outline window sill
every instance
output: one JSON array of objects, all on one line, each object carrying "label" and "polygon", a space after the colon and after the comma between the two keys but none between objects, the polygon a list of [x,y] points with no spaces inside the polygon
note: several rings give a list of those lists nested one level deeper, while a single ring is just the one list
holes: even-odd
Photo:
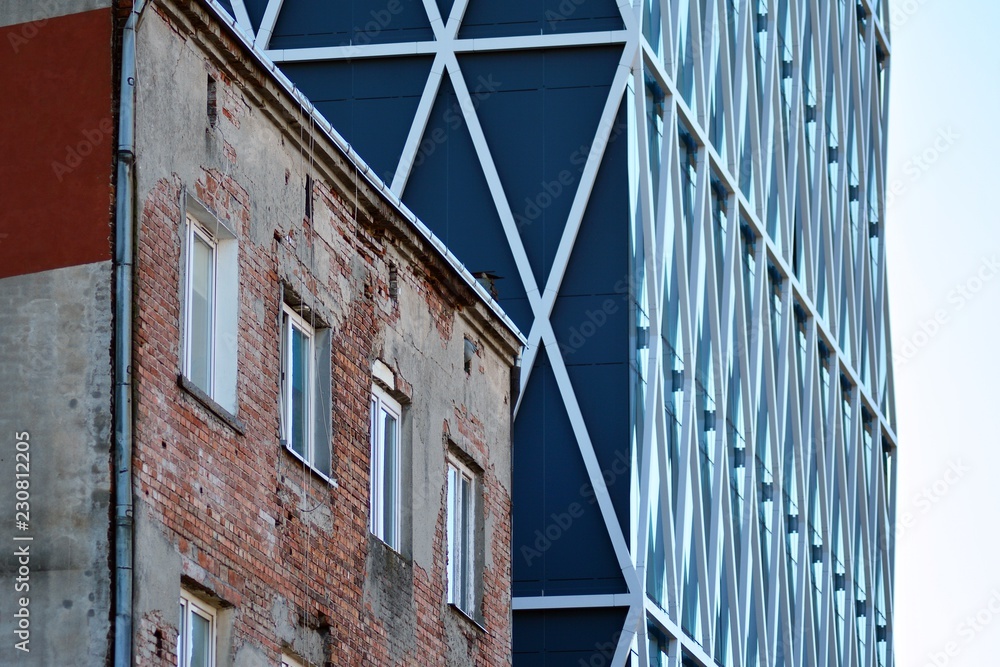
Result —
[{"label": "window sill", "polygon": [[246,428],[242,421],[219,404],[209,396],[203,390],[182,374],[179,374],[177,380],[178,386],[189,394],[239,435],[245,436]]},{"label": "window sill", "polygon": [[486,629],[482,623],[460,607],[453,603],[449,603],[449,607],[457,614],[480,631],[485,633]]},{"label": "window sill", "polygon": [[412,565],[411,558],[406,555],[401,551],[387,542],[369,528],[369,536],[374,543],[380,546],[386,551],[407,565]]},{"label": "window sill", "polygon": [[314,475],[333,488],[339,488],[337,481],[315,467],[299,454],[286,444],[285,440],[281,439],[280,444],[282,449],[302,464]]}]

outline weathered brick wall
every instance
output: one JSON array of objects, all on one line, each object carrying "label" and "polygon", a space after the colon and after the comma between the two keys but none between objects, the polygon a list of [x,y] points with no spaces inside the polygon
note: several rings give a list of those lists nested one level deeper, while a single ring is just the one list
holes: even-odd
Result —
[{"label": "weathered brick wall", "polygon": [[[182,585],[202,593],[221,608],[220,663],[275,665],[285,648],[316,664],[504,665],[510,663],[510,367],[516,354],[514,335],[499,326],[434,252],[359,181],[357,203],[353,173],[328,147],[308,158],[309,137],[302,146],[292,104],[270,94],[260,72],[241,70],[247,62],[217,27],[198,25],[204,12],[197,3],[154,4],[139,33],[139,211],[135,356],[136,664],[175,664],[177,598]],[[242,434],[179,386],[184,191],[230,222],[239,243],[238,407],[236,415],[245,430]],[[332,485],[308,469],[279,444],[279,324],[282,282],[291,287],[330,328],[332,336]],[[393,369],[404,405],[403,441],[413,468],[405,498],[412,510],[401,556],[369,534],[369,402],[376,359]],[[485,547],[480,628],[446,604],[446,458],[449,446],[459,448],[482,469]],[[216,78],[217,122],[210,127],[205,96],[207,75]],[[463,370],[464,338],[476,341],[478,352],[470,374]],[[304,217],[306,174],[315,181],[312,219]],[[398,270],[398,297],[390,295],[390,264]]]}]

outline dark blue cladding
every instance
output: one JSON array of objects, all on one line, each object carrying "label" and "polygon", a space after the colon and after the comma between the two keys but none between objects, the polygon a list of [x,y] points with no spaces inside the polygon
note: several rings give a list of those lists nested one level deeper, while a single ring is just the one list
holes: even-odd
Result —
[{"label": "dark blue cladding", "polygon": [[231,4],[230,0],[217,0],[218,4],[226,10],[230,16],[235,16],[235,14]]},{"label": "dark blue cladding", "polygon": [[[626,113],[620,109],[615,127],[623,129],[607,147],[552,316],[553,329],[620,525],[629,526],[631,479],[629,400],[629,365],[628,238],[623,220],[628,220]],[[573,594],[624,592],[626,588],[586,471],[545,351],[540,352],[515,424],[514,445],[514,595]],[[573,520],[570,528],[563,529],[567,512]]]},{"label": "dark blue cladding", "polygon": [[[619,108],[587,206],[560,289],[560,296],[612,295],[623,300],[628,297],[629,283],[629,254],[628,223],[630,207],[627,194],[628,182],[628,122],[626,108]],[[592,139],[587,142],[587,151],[591,146]]]},{"label": "dark blue cladding", "polygon": [[[530,379],[514,430],[514,462],[513,495],[515,499],[513,525],[514,541],[514,597],[523,596],[625,593],[627,589],[610,540],[554,377],[543,351]],[[620,479],[622,487],[628,488],[628,458],[618,464],[624,473]]]},{"label": "dark blue cladding", "polygon": [[255,34],[259,29],[267,4],[267,0],[244,0],[244,4],[251,22]]},{"label": "dark blue cladding", "polygon": [[570,667],[611,665],[628,610],[619,608],[604,609],[544,611],[522,611],[514,614],[514,663],[520,667]]},{"label": "dark blue cladding", "polygon": [[391,183],[431,67],[432,59],[414,57],[335,62],[287,63],[281,66],[283,71],[369,164],[384,181]]},{"label": "dark blue cladding", "polygon": [[497,283],[500,303],[520,327],[527,331],[533,319],[513,257],[480,162],[478,158],[451,83],[445,78],[431,112],[424,138],[414,159],[412,172],[402,199],[452,250],[473,273],[488,271],[503,277]]},{"label": "dark blue cladding", "polygon": [[619,47],[586,50],[576,49],[471,55],[460,58],[462,70],[477,107],[477,113],[535,277],[541,286],[547,280],[552,264],[608,94],[621,53]]},{"label": "dark blue cladding", "polygon": [[442,16],[447,23],[447,18],[450,14],[454,5],[454,0],[437,0],[438,7]]},{"label": "dark blue cladding", "polygon": [[470,0],[459,35],[463,38],[498,37],[504,36],[550,34],[618,30],[623,29],[621,14],[614,0],[502,0]]},{"label": "dark blue cladding", "polygon": [[626,222],[629,216],[627,162],[628,158],[626,109],[618,112],[575,244],[551,319],[552,325],[589,434],[621,526],[630,525],[631,478],[627,472],[631,463],[630,446],[630,401],[629,328],[631,305],[629,299],[629,252]]},{"label": "dark blue cladding", "polygon": [[434,34],[421,0],[355,0],[351,3],[339,2],[326,3],[313,0],[284,0],[269,46],[270,50],[315,47],[348,46],[434,40]]}]

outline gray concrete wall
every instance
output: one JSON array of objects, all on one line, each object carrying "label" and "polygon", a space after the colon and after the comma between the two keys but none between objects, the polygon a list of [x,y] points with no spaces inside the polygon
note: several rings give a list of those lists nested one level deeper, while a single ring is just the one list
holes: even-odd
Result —
[{"label": "gray concrete wall", "polygon": [[[49,666],[70,664],[103,665],[108,654],[111,583],[109,564],[111,413],[111,265],[110,261],[0,279],[0,482],[0,618],[0,664]],[[17,435],[27,431],[29,476],[19,478],[28,488],[17,489]],[[21,598],[27,598],[29,653],[16,648]],[[27,491],[30,511],[26,530],[18,530],[15,502],[18,491]],[[14,555],[27,547],[27,557]]]},{"label": "gray concrete wall", "polygon": [[[27,31],[21,36],[28,39],[33,38],[34,30],[44,29],[44,22],[51,18],[99,9],[106,9],[112,6],[111,0],[0,0],[0,27],[13,25],[33,23],[33,26],[27,26]],[[0,45],[4,49],[9,45]]]}]

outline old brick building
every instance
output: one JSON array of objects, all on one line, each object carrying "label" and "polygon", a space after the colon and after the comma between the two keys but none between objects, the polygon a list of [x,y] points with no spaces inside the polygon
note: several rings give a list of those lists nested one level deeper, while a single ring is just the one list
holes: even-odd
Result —
[{"label": "old brick building", "polygon": [[[522,336],[489,295],[250,44],[205,2],[164,0],[133,7],[134,72],[123,74],[122,102],[133,96],[134,137],[119,131],[119,160],[131,168],[111,179],[111,132],[104,132],[95,158],[63,177],[114,181],[103,220],[99,204],[73,223],[100,248],[99,264],[85,271],[95,288],[73,305],[72,276],[60,293],[48,278],[30,287],[83,330],[64,345],[88,349],[90,367],[40,367],[28,392],[69,399],[87,388],[89,420],[50,439],[66,451],[87,451],[90,461],[71,455],[57,462],[38,441],[35,456],[61,471],[36,481],[42,519],[36,523],[37,577],[47,583],[33,605],[34,651],[1,650],[4,664],[279,665],[504,665],[511,661],[511,409]],[[105,32],[80,38],[128,72],[131,48],[104,42],[120,32],[127,12],[63,1],[57,18],[36,18],[39,33],[62,22],[67,32],[93,23]],[[101,537],[72,569],[60,567],[52,545],[58,536],[87,543],[85,532]],[[113,70],[96,66],[93,77],[109,76],[101,113],[80,117],[81,127],[117,117]],[[34,429],[41,413],[23,405],[19,415],[5,409],[3,427]],[[89,495],[89,515],[60,515],[60,496],[76,504]],[[135,225],[131,244],[119,228],[123,205]],[[35,314],[11,298],[12,324]],[[5,599],[0,624],[6,637],[16,628]],[[123,275],[131,278],[131,314],[122,304]],[[74,467],[91,471],[72,488],[63,488]],[[27,362],[8,349],[2,374]],[[0,333],[13,339],[31,325],[4,324]],[[131,499],[114,493],[131,476]],[[130,442],[128,461],[121,460],[124,438]],[[5,560],[4,579],[17,569]],[[58,629],[45,619],[65,619]]]}]

